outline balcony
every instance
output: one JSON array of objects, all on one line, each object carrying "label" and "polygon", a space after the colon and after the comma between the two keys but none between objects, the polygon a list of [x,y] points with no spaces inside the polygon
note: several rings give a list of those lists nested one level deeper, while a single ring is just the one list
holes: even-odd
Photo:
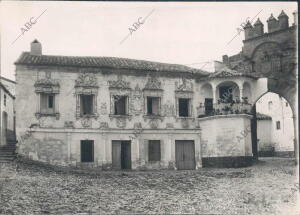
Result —
[{"label": "balcony", "polygon": [[218,101],[220,102],[214,104],[208,105],[201,105],[200,103],[200,107],[198,109],[198,118],[203,118],[203,117],[219,115],[238,114],[247,114],[251,115],[252,113],[252,105],[247,102],[247,101],[240,102],[238,101],[226,102]]}]

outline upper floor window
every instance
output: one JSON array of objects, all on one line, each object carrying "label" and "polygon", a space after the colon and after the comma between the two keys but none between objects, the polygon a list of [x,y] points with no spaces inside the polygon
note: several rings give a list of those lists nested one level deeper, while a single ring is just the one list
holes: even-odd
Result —
[{"label": "upper floor window", "polygon": [[276,121],[276,129],[279,130],[280,130],[280,121]]},{"label": "upper floor window", "polygon": [[5,94],[4,95],[4,106],[6,106],[6,100],[7,98]]},{"label": "upper floor window", "polygon": [[41,93],[40,96],[40,113],[45,114],[54,114],[55,112],[55,104],[54,106],[55,100],[55,94],[51,94]]},{"label": "upper floor window", "polygon": [[186,98],[179,98],[178,101],[178,109],[179,117],[189,117],[191,115],[190,104],[190,99]]},{"label": "upper floor window", "polygon": [[86,116],[91,115],[95,112],[93,110],[94,102],[94,95],[80,95],[81,114],[81,116]]},{"label": "upper floor window", "polygon": [[128,103],[128,96],[124,96],[114,95],[114,115],[127,115],[128,111],[128,107],[127,109]]},{"label": "upper floor window", "polygon": [[147,115],[160,115],[160,98],[158,97],[149,97],[148,95],[147,100]]}]

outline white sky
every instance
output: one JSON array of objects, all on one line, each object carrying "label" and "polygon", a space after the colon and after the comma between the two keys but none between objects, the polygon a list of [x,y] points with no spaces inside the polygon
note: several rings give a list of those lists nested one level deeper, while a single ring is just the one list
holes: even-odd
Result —
[{"label": "white sky", "polygon": [[[252,18],[260,12],[258,16],[264,24],[267,32],[266,20],[272,12],[276,19],[283,8],[289,17],[290,25],[294,22],[292,13],[297,9],[297,2],[200,2],[196,3],[188,2],[184,3],[166,2],[83,2],[1,1],[1,76],[14,80],[14,63],[23,51],[29,51],[31,42],[36,38],[42,43],[43,54],[52,55],[91,56],[111,56],[181,64],[194,64],[189,66],[201,68],[206,61],[221,60],[224,54],[233,55],[241,51],[244,35],[242,31],[228,46],[227,44],[237,33],[237,29],[248,17]],[[144,24],[121,44],[120,43],[129,33],[129,27],[141,17],[147,16],[154,8],[154,12],[147,18]],[[26,32],[13,44],[12,43],[21,33],[21,28],[33,17],[38,17],[46,8],[47,10],[37,21],[30,30]],[[212,64],[207,64],[203,69],[209,70]]]}]

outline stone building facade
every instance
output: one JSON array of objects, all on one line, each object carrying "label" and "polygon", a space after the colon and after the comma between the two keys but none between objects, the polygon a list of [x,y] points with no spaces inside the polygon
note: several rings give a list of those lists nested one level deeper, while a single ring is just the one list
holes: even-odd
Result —
[{"label": "stone building facade", "polygon": [[251,135],[241,134],[249,127],[251,116],[251,102],[266,86],[266,80],[243,74],[224,68],[212,74],[185,66],[127,59],[102,57],[75,57],[42,55],[41,45],[37,40],[31,43],[31,51],[22,53],[16,64],[17,94],[17,127],[19,154],[35,160],[61,165],[87,166],[98,167],[105,169],[156,169],[160,168],[183,169],[195,169],[205,166],[213,166],[221,161],[230,166],[249,165],[252,156],[251,145]]},{"label": "stone building facade", "polygon": [[[253,144],[253,104],[274,85],[270,78],[272,74],[277,73],[278,63],[275,53],[286,53],[280,56],[280,67],[293,69],[295,68],[291,62],[294,58],[295,27],[289,27],[285,22],[274,32],[253,34],[253,28],[250,23],[245,27],[246,38],[242,53],[232,57],[224,56],[223,61],[214,74],[181,65],[110,57],[79,57],[42,55],[42,45],[36,40],[32,42],[30,52],[23,52],[16,62],[17,129],[19,154],[32,159],[57,165],[61,165],[98,167],[104,169],[194,169],[213,166],[234,167],[250,165],[256,149]],[[291,104],[295,104],[293,94],[296,88],[292,87],[285,91],[289,96]],[[280,85],[283,91],[286,86],[277,81]],[[294,83],[291,75],[289,82]],[[269,42],[270,38],[275,41]]]}]

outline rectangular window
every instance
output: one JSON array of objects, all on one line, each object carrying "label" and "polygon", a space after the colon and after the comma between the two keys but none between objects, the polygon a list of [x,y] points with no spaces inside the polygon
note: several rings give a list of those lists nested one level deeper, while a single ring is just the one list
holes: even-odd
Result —
[{"label": "rectangular window", "polygon": [[80,95],[81,109],[81,115],[85,116],[86,115],[92,115],[93,113],[93,104],[94,96],[92,95]]},{"label": "rectangular window", "polygon": [[151,161],[160,161],[161,159],[161,153],[160,144],[160,140],[149,140],[148,145],[149,146],[148,151],[149,155],[148,153],[148,160]]},{"label": "rectangular window", "polygon": [[276,129],[279,130],[280,130],[280,121],[276,121]]},{"label": "rectangular window", "polygon": [[126,96],[114,96],[114,108],[115,106],[114,113],[116,115],[126,115],[127,113],[127,103],[128,97]]},{"label": "rectangular window", "polygon": [[147,97],[147,115],[160,115],[160,98],[158,97]]},{"label": "rectangular window", "polygon": [[179,110],[179,117],[186,117],[190,116],[190,109],[189,111],[190,107],[189,108],[190,104],[190,99],[183,98],[179,98],[178,100]]},{"label": "rectangular window", "polygon": [[54,113],[55,112],[54,107],[54,101],[55,103],[54,96],[55,98],[54,94],[41,94],[40,97],[40,105],[41,113],[50,114]]}]

